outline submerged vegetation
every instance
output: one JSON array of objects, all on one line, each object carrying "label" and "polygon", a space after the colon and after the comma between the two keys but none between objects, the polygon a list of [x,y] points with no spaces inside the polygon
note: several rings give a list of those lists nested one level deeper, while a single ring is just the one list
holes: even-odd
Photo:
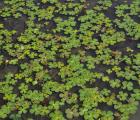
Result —
[{"label": "submerged vegetation", "polygon": [[140,0],[1,0],[0,3],[0,107],[0,119],[3,120],[129,120],[130,116],[136,112],[140,99]]}]

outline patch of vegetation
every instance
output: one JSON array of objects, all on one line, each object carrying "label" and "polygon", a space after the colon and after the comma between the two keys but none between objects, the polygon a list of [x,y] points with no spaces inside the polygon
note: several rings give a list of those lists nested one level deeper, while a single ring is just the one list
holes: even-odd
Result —
[{"label": "patch of vegetation", "polygon": [[[0,100],[0,120],[40,120],[44,118],[46,120],[99,120],[129,120],[130,116],[136,112],[140,99],[140,22],[140,0],[132,0],[130,4],[128,0],[120,2],[113,0],[31,0],[5,0],[0,2]],[[114,20],[110,19],[106,14],[111,9],[116,10],[112,15],[116,17]]]}]

